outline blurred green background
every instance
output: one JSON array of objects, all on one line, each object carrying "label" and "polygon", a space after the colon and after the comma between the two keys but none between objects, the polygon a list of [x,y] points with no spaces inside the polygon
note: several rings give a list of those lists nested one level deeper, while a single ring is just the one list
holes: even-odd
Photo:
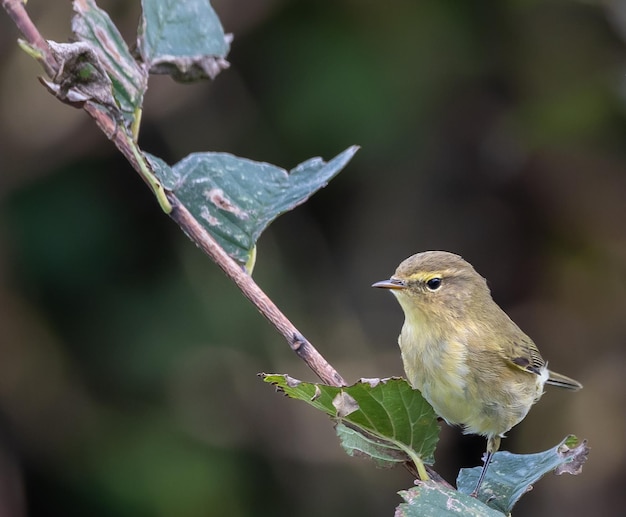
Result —
[{"label": "blurred green background", "polygon": [[[581,476],[547,476],[517,507],[515,516],[619,515],[624,513],[623,473],[626,468],[626,80],[626,3],[622,1],[358,1],[220,0],[213,3],[227,32],[235,33],[229,68],[212,83],[183,86],[165,77],[152,78],[146,100],[140,145],[173,163],[192,151],[220,150],[290,168],[314,155],[329,159],[353,143],[363,146],[346,170],[307,203],[279,219],[260,240],[255,279],[347,380],[402,374],[396,339],[403,316],[390,295],[369,288],[372,282],[387,278],[403,258],[423,249],[443,249],[460,253],[488,278],[495,298],[536,341],[552,368],[581,380],[586,389],[576,395],[551,389],[502,445],[507,450],[523,453],[548,449],[570,432],[589,439],[593,451]],[[4,13],[0,14],[0,516],[300,516],[337,515],[390,516],[412,479],[403,469],[383,470],[342,453],[327,417],[275,393],[255,375],[263,370],[316,380],[273,329],[158,208],[146,187],[84,113],[57,102],[38,84],[39,66],[16,47],[17,30]],[[437,454],[437,469],[453,482],[459,467],[478,465],[485,441],[444,426]],[[30,0],[27,9],[46,38],[65,42],[70,34],[71,3]],[[130,43],[135,39],[140,2],[101,1]]]}]

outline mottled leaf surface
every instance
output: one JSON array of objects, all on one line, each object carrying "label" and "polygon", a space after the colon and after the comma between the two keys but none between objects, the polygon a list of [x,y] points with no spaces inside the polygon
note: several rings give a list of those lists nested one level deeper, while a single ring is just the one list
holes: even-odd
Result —
[{"label": "mottled leaf surface", "polygon": [[[487,502],[489,506],[508,514],[523,494],[529,490],[537,481],[547,473],[555,470],[559,473],[566,472],[574,474],[580,473],[583,464],[586,460],[589,449],[585,441],[579,443],[575,436],[570,436],[556,446],[546,451],[533,454],[515,454],[505,451],[498,452],[494,455],[479,494],[480,499]],[[457,485],[460,492],[471,493],[474,489],[482,467],[475,467],[470,469],[462,469],[457,480]]]},{"label": "mottled leaf surface", "polygon": [[504,514],[487,506],[477,499],[432,481],[418,482],[418,486],[398,493],[406,501],[396,508],[395,517],[503,517]]},{"label": "mottled leaf surface", "polygon": [[152,73],[171,74],[176,80],[187,81],[203,78],[213,78],[223,69],[229,67],[225,58],[229,50],[229,43],[219,19],[208,0],[142,0],[143,11],[139,29],[138,46],[141,57]]},{"label": "mottled leaf surface", "polygon": [[208,232],[212,234],[229,255],[242,264],[246,263],[260,235],[276,217],[302,203],[316,191],[326,185],[349,161],[358,148],[351,147],[326,163],[320,158],[313,158],[288,171],[273,165],[237,157],[227,153],[193,153],[171,167],[157,157],[147,155],[156,175],[166,189],[171,190]]},{"label": "mottled leaf surface", "polygon": [[125,117],[130,120],[135,110],[141,107],[147,86],[147,74],[135,60],[118,30],[111,20],[107,13],[98,7],[94,0],[73,0],[73,6],[75,13],[72,22],[72,30],[78,40],[88,43],[97,55],[102,65],[111,79],[113,87],[113,95]]}]

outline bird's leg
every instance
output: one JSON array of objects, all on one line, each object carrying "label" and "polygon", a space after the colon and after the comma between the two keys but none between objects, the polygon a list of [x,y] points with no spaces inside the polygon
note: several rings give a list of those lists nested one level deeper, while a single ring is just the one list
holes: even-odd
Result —
[{"label": "bird's leg", "polygon": [[480,488],[482,484],[486,474],[489,465],[492,459],[493,455],[499,448],[501,440],[499,436],[493,436],[488,439],[486,453],[484,464],[482,469],[476,486],[474,490],[470,495],[473,497],[477,497]]},{"label": "bird's leg", "polygon": [[474,490],[470,495],[475,498],[478,497],[478,493],[483,481],[493,454],[492,452],[487,451],[485,460],[476,486]]}]

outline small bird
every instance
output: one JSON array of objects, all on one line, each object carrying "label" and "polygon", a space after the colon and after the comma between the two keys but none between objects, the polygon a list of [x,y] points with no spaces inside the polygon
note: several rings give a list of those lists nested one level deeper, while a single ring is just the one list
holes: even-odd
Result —
[{"label": "small bird", "polygon": [[458,255],[443,251],[428,251],[413,255],[402,262],[390,279],[374,283],[372,287],[389,289],[395,295],[405,314],[405,320],[398,340],[406,375],[413,388],[418,389],[434,409],[448,424],[462,426],[465,434],[478,434],[487,438],[487,449],[481,474],[472,495],[477,496],[493,455],[499,448],[501,439],[507,431],[524,419],[531,407],[542,396],[545,383],[579,391],[583,386],[577,381],[549,370],[536,345],[493,300],[485,279],[466,261]]}]

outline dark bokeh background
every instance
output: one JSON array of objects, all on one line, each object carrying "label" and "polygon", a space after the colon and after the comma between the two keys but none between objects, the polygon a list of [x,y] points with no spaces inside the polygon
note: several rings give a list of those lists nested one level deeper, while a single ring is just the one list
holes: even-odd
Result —
[{"label": "dark bokeh background", "polygon": [[[552,388],[503,444],[508,451],[533,452],[553,446],[570,432],[589,439],[593,450],[582,476],[547,476],[519,505],[515,515],[617,515],[624,512],[623,474],[626,467],[626,115],[625,2],[408,0],[388,3],[356,1],[221,0],[214,3],[227,31],[235,33],[229,68],[213,82],[184,87],[163,76],[152,79],[146,101],[141,146],[173,162],[194,151],[220,150],[290,168],[313,155],[328,159],[353,143],[363,146],[351,164],[311,201],[279,219],[261,239],[255,279],[347,379],[402,374],[396,339],[403,316],[390,295],[370,289],[370,283],[387,277],[401,260],[419,250],[443,249],[462,253],[490,282],[495,298],[536,341],[554,369],[582,380],[586,389],[573,395]],[[36,82],[39,66],[16,47],[17,31],[0,12],[0,516],[244,516],[390,515],[411,478],[403,469],[378,470],[371,463],[343,455],[326,417],[274,393],[255,376],[258,371],[283,372],[308,380],[316,379],[256,311],[159,210],[146,188],[85,114],[57,102]],[[437,453],[437,467],[451,482],[460,466],[477,465],[485,442],[445,427]],[[64,42],[69,35],[70,3],[32,0],[27,6],[45,37]],[[140,2],[101,1],[130,42],[134,40]]]}]

